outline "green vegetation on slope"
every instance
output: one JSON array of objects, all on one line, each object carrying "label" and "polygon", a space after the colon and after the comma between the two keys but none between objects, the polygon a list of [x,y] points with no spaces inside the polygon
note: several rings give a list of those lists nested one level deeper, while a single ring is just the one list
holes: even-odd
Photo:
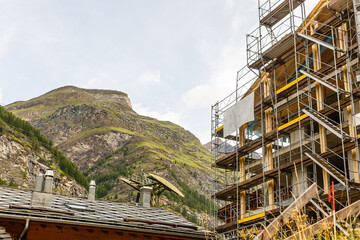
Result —
[{"label": "green vegetation on slope", "polygon": [[94,165],[85,172],[84,171],[84,175],[88,177],[88,180],[95,180],[97,185],[96,188],[96,197],[101,198],[107,195],[108,195],[109,191],[114,187],[114,184],[119,176],[128,176],[132,174],[134,166],[129,165],[131,164],[126,163],[119,166],[111,166],[113,170],[109,173],[102,173],[90,176],[88,176],[88,175],[96,169],[109,163],[106,161],[108,160],[114,156],[119,154],[123,154],[125,157],[128,153],[128,149],[124,147],[124,148],[119,149],[102,159],[96,164]]},{"label": "green vegetation on slope", "polygon": [[85,137],[97,134],[104,133],[111,131],[125,133],[130,135],[134,135],[135,134],[131,131],[130,130],[119,127],[116,127],[108,126],[106,127],[102,127],[91,129],[87,129],[81,132],[72,138],[71,137],[68,141],[67,139],[67,144],[70,144],[78,141],[85,138]]},{"label": "green vegetation on slope", "polygon": [[190,221],[198,224],[196,216],[189,215],[184,206],[182,209],[180,205],[184,205],[189,207],[192,210],[199,212],[204,212],[208,214],[212,213],[211,212],[211,200],[207,199],[204,195],[200,194],[194,189],[189,186],[178,177],[176,175],[173,171],[169,170],[174,179],[175,179],[180,186],[182,191],[185,196],[186,197],[182,198],[175,194],[171,192],[165,191],[164,194],[169,200],[174,201],[179,205],[174,209],[174,210],[182,215],[187,219]]},{"label": "green vegetation on slope", "polygon": [[[64,173],[73,178],[80,184],[86,188],[88,188],[88,181],[84,175],[80,172],[75,164],[70,161],[59,151],[52,145],[52,141],[48,140],[45,136],[41,134],[39,130],[34,128],[31,124],[17,117],[10,112],[6,111],[1,105],[0,108],[0,118],[9,126],[15,130],[23,134],[28,137],[31,142],[34,149],[38,149],[39,146],[42,146],[52,153],[54,157],[56,162]],[[0,133],[5,130],[5,126],[2,124],[0,124]]]}]

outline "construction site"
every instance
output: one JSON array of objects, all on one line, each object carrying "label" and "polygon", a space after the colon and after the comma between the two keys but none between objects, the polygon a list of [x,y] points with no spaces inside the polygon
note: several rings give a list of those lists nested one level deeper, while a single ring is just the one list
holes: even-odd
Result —
[{"label": "construction site", "polygon": [[258,10],[259,22],[258,27],[246,36],[247,64],[237,72],[236,89],[229,95],[213,105],[211,114],[212,158],[212,170],[214,182],[214,230],[221,235],[223,239],[242,239],[257,235],[257,239],[268,239],[276,235],[286,235],[286,228],[282,227],[290,217],[289,209],[302,209],[312,225],[336,215],[336,228],[348,235],[342,226],[347,225],[345,217],[357,213],[353,208],[359,208],[360,187],[359,178],[359,165],[360,85],[359,49],[360,39],[360,0],[321,0],[310,12],[306,13],[305,0],[258,0]]}]

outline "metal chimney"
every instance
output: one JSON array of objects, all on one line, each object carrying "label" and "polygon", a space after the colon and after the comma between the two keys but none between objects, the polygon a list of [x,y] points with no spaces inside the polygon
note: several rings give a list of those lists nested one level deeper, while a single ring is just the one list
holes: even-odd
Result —
[{"label": "metal chimney", "polygon": [[41,192],[43,187],[44,176],[40,173],[39,175],[35,177],[35,184],[34,191],[37,192]]},{"label": "metal chimney", "polygon": [[46,171],[45,174],[45,175],[44,192],[47,193],[52,193],[53,178],[54,176],[53,170],[50,169]]},{"label": "metal chimney", "polygon": [[91,180],[90,182],[89,189],[88,197],[88,201],[94,202],[95,200],[95,195],[96,185],[95,180]]},{"label": "metal chimney", "polygon": [[151,197],[152,187],[146,186],[144,186],[140,188],[140,202],[141,206],[146,207],[150,207],[151,205],[150,206]]},{"label": "metal chimney", "polygon": [[51,207],[52,199],[52,191],[53,179],[54,175],[53,170],[50,169],[46,171],[45,176],[45,177],[41,174],[37,175],[35,179],[35,185],[33,193],[32,191],[31,201],[30,203],[32,207],[36,207],[49,208]]}]

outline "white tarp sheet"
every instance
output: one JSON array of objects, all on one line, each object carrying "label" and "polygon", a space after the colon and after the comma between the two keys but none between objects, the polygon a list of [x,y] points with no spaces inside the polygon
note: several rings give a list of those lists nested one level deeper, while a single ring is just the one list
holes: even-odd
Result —
[{"label": "white tarp sheet", "polygon": [[254,92],[253,92],[240,101],[235,103],[234,105],[225,111],[223,115],[224,119],[224,129],[223,127],[224,133],[224,137],[225,137],[231,134],[236,131],[239,127],[246,123],[254,120]]}]

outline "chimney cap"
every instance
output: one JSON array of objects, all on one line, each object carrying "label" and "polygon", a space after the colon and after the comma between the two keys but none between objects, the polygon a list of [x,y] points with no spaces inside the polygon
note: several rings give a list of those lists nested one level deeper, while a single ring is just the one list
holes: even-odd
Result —
[{"label": "chimney cap", "polygon": [[96,185],[95,180],[91,180],[89,185],[91,186],[95,186]]},{"label": "chimney cap", "polygon": [[46,177],[47,176],[54,177],[54,173],[52,169],[48,169],[47,171],[46,169],[45,176]]},{"label": "chimney cap", "polygon": [[142,186],[140,189],[140,191],[150,191],[151,192],[153,188],[150,186]]}]

